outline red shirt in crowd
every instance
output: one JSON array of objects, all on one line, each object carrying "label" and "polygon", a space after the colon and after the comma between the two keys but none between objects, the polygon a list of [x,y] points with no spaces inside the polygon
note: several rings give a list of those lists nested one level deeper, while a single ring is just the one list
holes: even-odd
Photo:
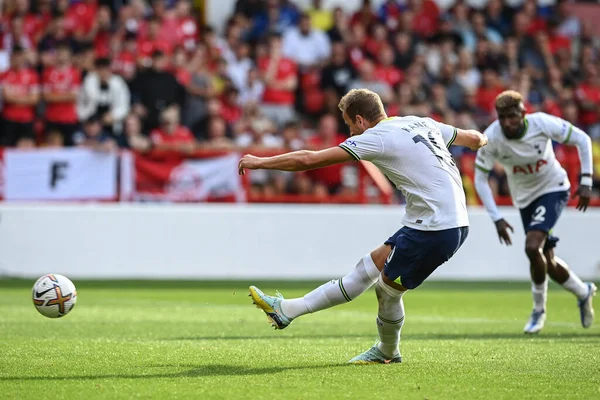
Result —
[{"label": "red shirt in crowd", "polygon": [[229,124],[234,124],[240,120],[242,116],[243,112],[242,108],[238,105],[234,104],[230,104],[230,103],[226,101],[221,101],[221,109],[220,116]]},{"label": "red shirt in crowd", "polygon": [[65,16],[65,23],[68,31],[86,35],[92,30],[96,16],[96,14],[98,7],[96,1],[83,1],[71,5]]},{"label": "red shirt in crowd", "polygon": [[478,90],[476,95],[477,101],[477,105],[483,110],[489,114],[493,113],[495,106],[495,99],[500,93],[504,91],[504,88],[500,86],[488,87],[481,86]]},{"label": "red shirt in crowd", "polygon": [[24,16],[23,21],[23,29],[25,34],[36,43],[42,33],[46,26],[46,21],[39,15],[33,13],[29,13]]},{"label": "red shirt in crowd", "polygon": [[[575,94],[577,100],[582,101],[593,101],[596,105],[600,103],[600,87],[594,86],[584,82],[577,87]],[[584,125],[590,125],[598,122],[598,111],[595,109],[591,110],[580,110],[580,122]]]},{"label": "red shirt in crowd", "polygon": [[192,17],[185,17],[177,20],[177,29],[176,27],[177,39],[178,39],[177,44],[183,46],[187,50],[191,50],[195,49],[199,34],[199,31],[197,23]]},{"label": "red shirt in crowd", "polygon": [[113,58],[112,67],[113,71],[118,74],[122,76],[127,80],[133,79],[135,75],[136,69],[137,59],[137,55],[133,52],[125,51],[121,51]]},{"label": "red shirt in crowd", "polygon": [[[44,70],[42,80],[44,92],[58,94],[73,93],[78,91],[81,85],[81,72],[73,66],[65,67],[50,67]],[[78,118],[76,110],[76,101],[70,101],[68,102],[48,102],[46,106],[46,117],[47,121],[56,123],[73,124],[78,123]]]},{"label": "red shirt in crowd", "polygon": [[403,80],[404,76],[401,70],[393,65],[386,66],[382,65],[378,65],[375,69],[374,74],[377,79],[387,82],[391,87],[395,87],[398,84]]},{"label": "red shirt in crowd", "polygon": [[164,54],[169,55],[171,54],[173,48],[170,42],[164,39],[159,38],[153,39],[147,37],[139,40],[137,45],[139,56],[145,58],[151,57],[153,52],[159,50],[163,52]]},{"label": "red shirt in crowd", "polygon": [[570,51],[571,47],[571,42],[569,38],[565,36],[559,35],[552,35],[549,40],[549,42],[550,50],[552,54],[556,54],[559,50],[566,50]]},{"label": "red shirt in crowd", "polygon": [[[267,85],[263,95],[263,103],[282,105],[292,105],[295,101],[295,90],[285,90],[273,89]],[[291,59],[281,58],[276,72],[276,80],[284,80],[297,75],[297,66]],[[264,57],[259,60],[258,63],[259,70],[263,73],[267,71],[271,60],[270,58]]]},{"label": "red shirt in crowd", "polygon": [[420,10],[416,10],[413,19],[413,28],[415,32],[425,37],[429,37],[435,33],[438,27],[439,13],[439,9],[435,1],[431,0],[424,0]]},{"label": "red shirt in crowd", "polygon": [[[26,96],[30,94],[39,93],[39,81],[37,73],[33,70],[28,68],[18,70],[10,69],[3,74],[0,80],[4,90],[10,91],[13,95]],[[10,121],[28,123],[33,122],[35,114],[35,106],[23,105],[11,103],[4,101],[2,117]]]},{"label": "red shirt in crowd", "polygon": [[[334,188],[342,184],[342,174],[343,164],[336,164],[323,168],[307,171],[307,175],[316,182],[323,184],[329,188]],[[324,141],[322,137],[318,136],[311,137],[308,141],[309,148],[316,149],[321,149],[336,146],[348,139],[339,133],[334,139],[329,142]]]},{"label": "red shirt in crowd", "polygon": [[194,137],[190,130],[186,127],[181,125],[174,129],[176,130],[172,133],[167,133],[164,129],[160,128],[155,129],[150,133],[150,137],[151,141],[154,145],[163,144],[172,144],[170,145],[194,143]]}]

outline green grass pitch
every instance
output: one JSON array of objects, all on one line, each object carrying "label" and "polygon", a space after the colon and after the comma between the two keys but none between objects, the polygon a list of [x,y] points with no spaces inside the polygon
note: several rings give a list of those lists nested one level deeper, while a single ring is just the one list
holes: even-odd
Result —
[{"label": "green grass pitch", "polygon": [[[530,311],[531,302],[528,284],[452,283],[432,282],[405,296],[406,316],[401,345],[403,363],[392,365],[347,366],[346,361],[371,346],[376,338],[376,298],[372,290],[349,304],[298,319],[285,331],[272,331],[263,313],[251,305],[244,282],[75,282],[78,289],[78,303],[72,313],[62,319],[50,320],[37,313],[30,299],[31,281],[0,280],[0,399],[64,398],[79,399],[107,398],[114,399],[347,399],[600,399],[600,323],[587,330],[581,329],[575,298],[552,284],[549,294],[547,326],[538,336],[524,336],[522,329]],[[317,282],[270,282],[258,286],[270,293],[277,289],[288,297],[300,295],[316,286]]]}]

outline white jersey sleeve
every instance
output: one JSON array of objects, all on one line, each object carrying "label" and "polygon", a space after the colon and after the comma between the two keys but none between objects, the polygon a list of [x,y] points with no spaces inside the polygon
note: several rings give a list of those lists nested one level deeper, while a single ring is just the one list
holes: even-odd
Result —
[{"label": "white jersey sleeve", "polygon": [[585,132],[574,126],[569,122],[557,117],[543,113],[543,118],[538,119],[544,129],[543,131],[547,136],[556,141],[562,143],[576,146],[578,149],[581,166],[581,172],[587,174],[591,173],[593,164],[591,140]]},{"label": "white jersey sleeve", "polygon": [[432,120],[436,126],[437,126],[440,131],[443,138],[445,144],[448,149],[453,143],[456,138],[457,134],[457,130],[458,129],[453,126],[435,121],[436,120]]},{"label": "white jersey sleeve", "polygon": [[370,161],[379,157],[384,151],[384,145],[380,135],[368,130],[362,134],[350,137],[338,146],[346,151],[357,160],[363,160]]},{"label": "white jersey sleeve", "polygon": [[572,124],[558,117],[547,114],[542,114],[543,118],[538,118],[538,123],[541,125],[542,131],[545,134],[553,140],[557,142],[567,144],[572,134],[574,128]]}]

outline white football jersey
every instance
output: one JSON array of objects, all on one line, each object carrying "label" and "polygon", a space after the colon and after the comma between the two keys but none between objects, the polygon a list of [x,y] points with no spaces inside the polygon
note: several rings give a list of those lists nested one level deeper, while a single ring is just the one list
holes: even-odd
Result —
[{"label": "white football jersey", "polygon": [[370,161],[382,171],[404,195],[406,199],[406,212],[402,224],[415,229],[425,231],[434,231],[466,226],[469,225],[464,191],[460,174],[448,149],[456,137],[456,128],[435,121],[429,118],[409,116],[387,118],[363,133],[352,137],[339,145],[356,159]]},{"label": "white football jersey", "polygon": [[486,173],[490,172],[496,160],[504,167],[512,199],[515,206],[522,209],[527,206],[537,198],[545,194],[569,189],[570,185],[567,174],[556,158],[552,145],[552,140],[562,143],[568,143],[574,128],[572,124],[560,118],[539,112],[525,116],[525,130],[522,136],[512,139],[505,138],[498,120],[494,121],[485,131],[488,138],[488,144],[478,150],[475,166]]}]

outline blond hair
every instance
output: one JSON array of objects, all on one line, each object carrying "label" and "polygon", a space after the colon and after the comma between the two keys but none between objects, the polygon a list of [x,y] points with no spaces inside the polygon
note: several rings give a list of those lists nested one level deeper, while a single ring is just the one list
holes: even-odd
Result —
[{"label": "blond hair", "polygon": [[353,89],[343,96],[338,105],[338,108],[349,117],[351,121],[355,121],[357,115],[360,115],[368,121],[375,121],[380,118],[385,116],[385,112],[383,104],[379,95],[374,92],[367,89]]},{"label": "blond hair", "polygon": [[512,90],[506,90],[498,95],[495,100],[495,105],[496,109],[504,109],[516,107],[520,107],[523,103],[523,96],[519,92]]}]

